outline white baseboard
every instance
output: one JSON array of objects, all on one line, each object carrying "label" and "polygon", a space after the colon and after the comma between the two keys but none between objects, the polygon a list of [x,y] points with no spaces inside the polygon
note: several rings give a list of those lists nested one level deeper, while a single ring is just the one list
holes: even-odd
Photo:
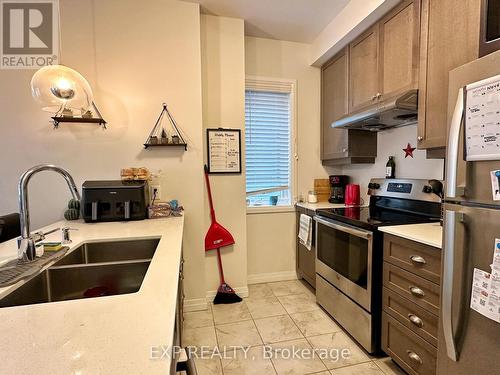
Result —
[{"label": "white baseboard", "polygon": [[[248,284],[255,284],[271,282],[294,280],[298,279],[297,273],[294,271],[282,271],[284,272],[267,273],[248,275]],[[218,290],[213,290],[211,291],[207,291],[205,299],[201,298],[195,299],[184,299],[184,312],[207,310],[208,303],[212,302]],[[248,297],[249,293],[248,287],[241,287],[233,289],[240,297],[244,298]]]},{"label": "white baseboard", "polygon": [[183,307],[185,312],[198,311],[206,310],[208,307],[206,298],[199,298],[197,299],[185,299],[184,302]]},{"label": "white baseboard", "polygon": [[285,271],[281,272],[267,273],[248,275],[248,284],[255,284],[271,282],[282,281],[294,280],[298,279],[296,271]]},{"label": "white baseboard", "polygon": [[[237,288],[234,288],[234,290],[240,297],[244,298],[248,297],[249,293],[248,287],[241,287]],[[207,303],[208,302],[212,302],[217,292],[217,290],[213,290],[211,291],[207,291],[206,296]]]},{"label": "white baseboard", "polygon": [[[201,298],[197,299],[184,299],[184,312],[200,311],[208,309],[208,304],[212,302],[218,290],[213,290],[211,291],[207,291],[205,299]],[[238,288],[234,288],[235,291],[240,297],[245,298],[249,295],[248,287],[240,287]]]}]

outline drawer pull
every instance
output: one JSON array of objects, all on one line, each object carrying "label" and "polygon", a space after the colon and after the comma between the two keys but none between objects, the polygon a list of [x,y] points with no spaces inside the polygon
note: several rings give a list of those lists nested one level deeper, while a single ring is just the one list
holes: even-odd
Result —
[{"label": "drawer pull", "polygon": [[424,265],[426,264],[426,260],[422,257],[417,255],[412,255],[411,257],[410,255],[410,260],[415,264],[420,265]]},{"label": "drawer pull", "polygon": [[409,351],[407,351],[408,356],[412,361],[421,365],[423,363],[419,355],[412,351],[407,350]]},{"label": "drawer pull", "polygon": [[415,297],[423,298],[425,295],[424,291],[421,289],[417,287],[413,286],[412,285],[409,289],[412,295],[417,296]]},{"label": "drawer pull", "polygon": [[425,325],[424,324],[422,320],[422,319],[417,316],[413,314],[408,314],[408,317],[411,323],[412,323],[416,326],[420,328],[421,328]]}]

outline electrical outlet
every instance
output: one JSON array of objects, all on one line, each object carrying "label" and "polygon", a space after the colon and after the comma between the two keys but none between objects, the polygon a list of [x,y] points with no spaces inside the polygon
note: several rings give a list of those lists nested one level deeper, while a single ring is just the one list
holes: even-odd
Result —
[{"label": "electrical outlet", "polygon": [[[160,185],[151,185],[150,188],[150,198],[152,201],[154,198],[156,202],[157,201],[161,200],[161,189]],[[156,197],[155,195],[156,192]]]}]

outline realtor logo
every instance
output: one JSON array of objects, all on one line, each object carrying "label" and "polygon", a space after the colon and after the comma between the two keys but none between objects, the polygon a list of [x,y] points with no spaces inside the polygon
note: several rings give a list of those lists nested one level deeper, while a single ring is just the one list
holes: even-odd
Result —
[{"label": "realtor logo", "polygon": [[0,0],[1,38],[0,69],[37,69],[44,66],[58,64],[59,44],[59,5],[58,0],[31,0],[27,1],[15,0]]}]

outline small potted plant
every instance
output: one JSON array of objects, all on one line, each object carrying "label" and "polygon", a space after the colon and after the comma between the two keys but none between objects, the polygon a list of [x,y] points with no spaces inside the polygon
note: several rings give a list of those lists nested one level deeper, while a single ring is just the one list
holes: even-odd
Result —
[{"label": "small potted plant", "polygon": [[149,140],[149,144],[154,145],[158,144],[158,137],[156,136],[150,136]]},{"label": "small potted plant", "polygon": [[163,127],[161,134],[161,144],[168,144],[168,136],[166,131]]},{"label": "small potted plant", "polygon": [[172,135],[172,143],[175,144],[179,144],[179,142],[180,140],[178,135]]}]

